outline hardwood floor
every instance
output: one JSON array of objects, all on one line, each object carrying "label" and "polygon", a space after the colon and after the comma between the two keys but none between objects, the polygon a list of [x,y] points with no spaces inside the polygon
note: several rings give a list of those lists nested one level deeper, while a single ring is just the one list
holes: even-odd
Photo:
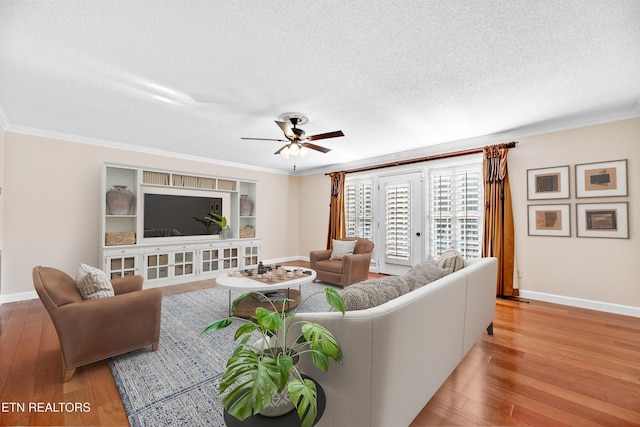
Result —
[{"label": "hardwood floor", "polygon": [[[454,425],[477,426],[494,425],[517,426],[625,426],[640,425],[640,319],[534,301],[527,303],[498,299],[493,336],[484,335],[414,421],[410,427]],[[105,361],[79,368],[70,382],[62,384],[59,343],[51,322],[39,299],[0,305],[0,425],[128,426],[128,422],[118,391]],[[185,292],[212,286],[212,280],[163,288],[165,294]],[[69,403],[79,405],[81,410],[70,411]]]}]

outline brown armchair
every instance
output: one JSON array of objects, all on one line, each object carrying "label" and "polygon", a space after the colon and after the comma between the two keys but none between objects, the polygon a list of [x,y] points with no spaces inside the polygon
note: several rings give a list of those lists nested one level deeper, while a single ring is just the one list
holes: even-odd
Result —
[{"label": "brown armchair", "polygon": [[142,290],[142,276],[135,276],[111,280],[115,293],[113,297],[91,300],[83,300],[77,289],[74,279],[62,271],[53,268],[38,266],[33,269],[34,286],[41,300],[49,314],[57,332],[62,352],[63,382],[69,381],[78,367],[150,345],[154,352],[158,350],[159,342],[162,292],[158,289]]},{"label": "brown armchair", "polygon": [[335,260],[330,258],[332,250],[310,251],[310,267],[317,272],[317,280],[319,280],[344,287],[362,281],[367,280],[371,259],[371,253],[374,247],[374,243],[366,239],[358,238],[345,238],[341,240],[357,240],[353,255],[348,255],[339,260]]}]

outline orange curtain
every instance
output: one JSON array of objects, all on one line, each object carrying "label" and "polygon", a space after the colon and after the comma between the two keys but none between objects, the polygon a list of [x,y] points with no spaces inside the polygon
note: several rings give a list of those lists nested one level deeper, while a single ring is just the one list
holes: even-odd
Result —
[{"label": "orange curtain", "polygon": [[346,234],[346,230],[344,206],[344,194],[345,172],[334,172],[330,174],[331,184],[330,214],[329,221],[327,244],[327,249],[332,249],[332,239],[342,239]]},{"label": "orange curtain", "polygon": [[496,257],[498,261],[498,277],[496,294],[500,296],[517,296],[517,289],[513,290],[514,254],[514,229],[512,205],[507,165],[508,148],[504,145],[497,145],[483,148],[483,172],[485,181],[484,188],[485,212],[482,257]]}]

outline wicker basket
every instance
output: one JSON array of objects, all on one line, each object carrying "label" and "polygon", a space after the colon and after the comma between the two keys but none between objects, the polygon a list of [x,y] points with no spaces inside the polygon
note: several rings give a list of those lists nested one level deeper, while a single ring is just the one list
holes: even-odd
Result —
[{"label": "wicker basket", "polygon": [[105,235],[105,246],[132,245],[136,243],[136,237],[134,232],[107,232]]},{"label": "wicker basket", "polygon": [[240,238],[251,238],[255,237],[255,229],[251,228],[243,228],[239,230],[240,236]]}]

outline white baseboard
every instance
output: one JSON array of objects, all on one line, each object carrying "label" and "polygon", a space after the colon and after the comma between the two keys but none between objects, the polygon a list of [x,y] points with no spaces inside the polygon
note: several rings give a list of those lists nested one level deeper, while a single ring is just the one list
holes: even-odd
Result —
[{"label": "white baseboard", "polygon": [[0,304],[22,301],[26,300],[37,299],[38,297],[36,291],[30,291],[26,292],[10,294],[0,295]]},{"label": "white baseboard", "polygon": [[532,291],[520,290],[518,295],[522,298],[541,301],[594,310],[616,314],[636,317],[640,318],[640,307],[628,306],[604,302],[583,299],[563,296]]},{"label": "white baseboard", "polygon": [[309,262],[309,257],[293,256],[289,257],[275,258],[274,259],[262,260],[265,265],[277,264],[286,262],[301,261],[305,261]]}]

